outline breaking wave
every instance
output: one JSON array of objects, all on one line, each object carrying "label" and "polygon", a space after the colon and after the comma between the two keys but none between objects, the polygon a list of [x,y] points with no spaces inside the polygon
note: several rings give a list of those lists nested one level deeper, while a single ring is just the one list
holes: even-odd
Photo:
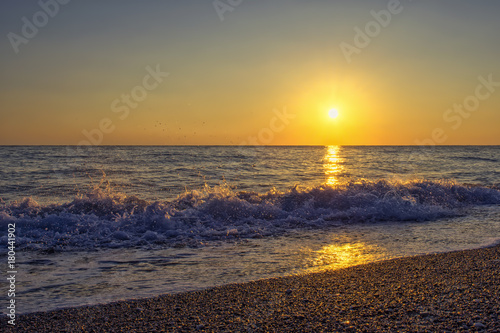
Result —
[{"label": "breaking wave", "polygon": [[[273,190],[263,193],[234,191],[227,185],[184,193],[172,201],[146,201],[136,197],[114,192],[109,189],[96,188],[65,203],[41,205],[29,197],[19,202],[3,203],[0,209],[0,227],[6,236],[7,224],[16,223],[16,245],[17,249],[49,251],[91,250],[96,248],[192,246],[200,246],[208,242],[249,238],[257,238],[281,235],[294,230],[313,229],[319,230],[345,224],[364,223],[375,223],[381,221],[430,221],[459,215],[463,207],[475,205],[500,204],[500,189],[463,185],[450,181],[434,181],[420,180],[405,182],[380,180],[355,182],[336,186],[323,185],[305,188],[297,186],[286,191]],[[8,238],[4,235],[0,240],[5,244]]]}]

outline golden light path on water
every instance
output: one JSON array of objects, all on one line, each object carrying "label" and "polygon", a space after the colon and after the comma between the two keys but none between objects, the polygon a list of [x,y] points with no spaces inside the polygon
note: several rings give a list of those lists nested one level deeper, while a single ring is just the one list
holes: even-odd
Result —
[{"label": "golden light path on water", "polygon": [[[335,269],[339,269],[386,259],[386,255],[381,248],[358,241],[354,239],[332,237],[330,244],[323,246],[318,250],[310,249],[309,256],[309,260],[307,272],[316,272]],[[326,180],[325,184],[331,186],[335,186],[340,184],[339,175],[344,169],[344,159],[339,156],[341,146],[328,146],[326,153],[323,159],[323,166]]]},{"label": "golden light path on water", "polygon": [[323,160],[324,163],[323,166],[326,178],[326,184],[331,186],[339,183],[338,175],[344,168],[342,163],[345,162],[339,156],[340,146],[327,146],[327,152]]},{"label": "golden light path on water", "polygon": [[308,270],[308,272],[317,272],[326,270],[339,269],[372,262],[382,259],[383,255],[374,247],[361,242],[351,242],[353,243],[335,244],[327,245],[316,251],[312,251],[311,256],[311,266]]}]

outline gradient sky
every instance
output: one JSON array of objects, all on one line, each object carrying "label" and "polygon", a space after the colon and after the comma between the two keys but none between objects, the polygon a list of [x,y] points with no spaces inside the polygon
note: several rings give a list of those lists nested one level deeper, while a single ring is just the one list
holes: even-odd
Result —
[{"label": "gradient sky", "polygon": [[[447,0],[443,1],[401,0],[398,14],[392,14],[390,22],[373,33],[368,46],[359,49],[348,62],[339,45],[345,43],[355,46],[356,27],[365,30],[366,24],[375,20],[370,11],[386,10],[392,1],[247,0],[223,13],[222,22],[211,0],[155,1],[110,0],[106,1],[73,0],[59,7],[59,11],[15,52],[8,33],[23,37],[24,16],[32,24],[34,17],[44,20],[39,1],[5,0],[0,5],[1,54],[0,105],[0,144],[78,144],[87,139],[84,130],[94,134],[94,142],[104,144],[239,144],[253,141],[259,144],[288,145],[401,145],[427,143],[454,144],[500,144],[500,86],[480,87],[480,76],[500,83],[500,1]],[[148,66],[170,74],[127,114],[115,112],[123,95],[142,85]],[[455,111],[452,106],[466,102],[473,111]],[[96,132],[103,119],[111,129],[100,135]],[[285,111],[294,116],[284,123],[275,116]],[[334,120],[327,117],[330,108],[338,108],[340,116]],[[476,90],[480,91],[479,105],[474,105]]]}]

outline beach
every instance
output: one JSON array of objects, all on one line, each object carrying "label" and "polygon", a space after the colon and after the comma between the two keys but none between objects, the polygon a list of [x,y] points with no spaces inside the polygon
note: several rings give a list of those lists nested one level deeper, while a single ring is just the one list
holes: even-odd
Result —
[{"label": "beach", "polygon": [[422,332],[450,332],[471,331],[500,332],[500,246],[479,249],[401,258],[362,265],[326,272],[269,279],[240,284],[232,284],[200,291],[160,296],[147,299],[122,301],[108,304],[21,315],[16,320],[15,330],[7,326],[4,316],[2,326],[12,332],[150,332],[155,331],[178,332],[329,332],[336,331],[359,332],[403,331]]}]

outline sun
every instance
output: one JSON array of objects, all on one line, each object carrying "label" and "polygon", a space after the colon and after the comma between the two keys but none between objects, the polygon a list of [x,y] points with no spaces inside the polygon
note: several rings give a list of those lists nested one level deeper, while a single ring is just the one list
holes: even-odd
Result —
[{"label": "sun", "polygon": [[337,109],[331,109],[329,112],[329,114],[330,118],[334,119],[338,117],[339,113]]}]

